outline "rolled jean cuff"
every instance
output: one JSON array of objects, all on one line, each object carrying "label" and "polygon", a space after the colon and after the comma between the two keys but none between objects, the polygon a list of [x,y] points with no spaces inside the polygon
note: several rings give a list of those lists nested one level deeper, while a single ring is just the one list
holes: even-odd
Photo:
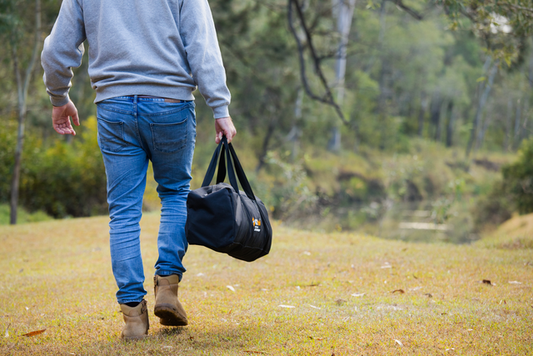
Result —
[{"label": "rolled jean cuff", "polygon": [[117,300],[118,304],[136,303],[141,303],[144,298],[139,299],[141,300]]},{"label": "rolled jean cuff", "polygon": [[181,272],[171,271],[157,271],[155,274],[161,277],[166,277],[172,275],[178,275],[180,282],[182,279],[182,274]]}]

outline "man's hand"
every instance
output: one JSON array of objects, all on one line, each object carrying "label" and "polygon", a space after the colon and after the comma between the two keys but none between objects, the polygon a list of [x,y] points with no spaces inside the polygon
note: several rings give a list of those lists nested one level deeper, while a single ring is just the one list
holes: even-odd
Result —
[{"label": "man's hand", "polygon": [[77,135],[73,128],[70,119],[71,118],[75,125],[78,126],[80,125],[77,108],[71,100],[66,105],[58,107],[53,107],[52,118],[54,128],[56,132],[63,135],[68,134]]},{"label": "man's hand", "polygon": [[215,124],[216,136],[215,141],[218,145],[222,139],[223,135],[225,135],[227,139],[228,143],[230,143],[236,134],[236,129],[233,124],[231,117],[228,117],[216,119]]}]

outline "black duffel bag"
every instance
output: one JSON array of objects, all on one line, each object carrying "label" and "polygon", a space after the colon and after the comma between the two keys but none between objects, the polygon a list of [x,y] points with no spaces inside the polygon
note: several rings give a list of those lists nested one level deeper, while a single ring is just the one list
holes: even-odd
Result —
[{"label": "black duffel bag", "polygon": [[[269,220],[267,210],[262,201],[255,196],[248,181],[231,143],[229,145],[225,135],[214,153],[201,187],[190,192],[187,201],[187,219],[185,231],[188,242],[192,245],[201,245],[218,252],[225,253],[235,258],[250,262],[255,260],[269,253],[272,240],[272,230]],[[216,185],[209,185],[213,177],[217,163],[219,159]],[[236,173],[243,190],[239,191],[232,162],[233,161]],[[227,161],[227,172],[231,184],[223,183],[226,175],[226,159]]]}]

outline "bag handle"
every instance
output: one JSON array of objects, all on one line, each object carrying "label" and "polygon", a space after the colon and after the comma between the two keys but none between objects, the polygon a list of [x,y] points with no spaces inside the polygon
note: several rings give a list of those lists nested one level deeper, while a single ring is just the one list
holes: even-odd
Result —
[{"label": "bag handle", "polygon": [[[202,187],[208,186],[213,178],[217,163],[222,144],[219,144],[215,150],[207,170],[204,179],[202,183]],[[219,178],[217,174],[217,182]],[[224,171],[224,175],[225,177],[225,173]]]},{"label": "bag handle", "polygon": [[[226,166],[228,167],[227,171],[230,183],[236,192],[239,191],[236,177],[235,176],[235,169],[237,172],[237,177],[243,189],[243,190],[250,199],[256,201],[255,197],[243,169],[232,145],[226,141],[227,139],[224,135],[213,155],[205,176],[202,185],[202,187],[209,185],[213,178],[218,160],[217,184],[224,181],[226,174]],[[236,166],[234,171],[233,162]]]},{"label": "bag handle", "polygon": [[230,152],[233,159],[233,161],[237,175],[238,178],[243,190],[246,194],[251,200],[255,201],[256,199],[248,180],[238,158],[234,149],[231,143],[229,143],[228,146]]}]

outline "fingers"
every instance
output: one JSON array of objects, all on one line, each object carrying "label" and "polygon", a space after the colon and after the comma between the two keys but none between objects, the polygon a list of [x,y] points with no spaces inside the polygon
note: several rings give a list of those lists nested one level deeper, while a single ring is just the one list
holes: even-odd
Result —
[{"label": "fingers", "polygon": [[76,133],[72,126],[71,119],[75,126],[79,126],[80,122],[77,109],[75,105],[70,101],[67,104],[60,107],[54,107],[52,113],[52,119],[54,130],[58,133],[62,135],[69,134],[76,135]]},{"label": "fingers", "polygon": [[55,131],[59,134],[63,135],[68,134],[72,134],[74,137],[76,134],[75,130],[72,127],[70,121],[67,117],[65,122],[61,122],[55,123],[53,125]]},{"label": "fingers", "polygon": [[231,117],[226,117],[224,118],[220,118],[215,120],[215,124],[216,136],[215,141],[218,145],[219,144],[221,140],[223,135],[225,135],[227,139],[228,143],[230,143],[235,135],[236,135],[236,130],[233,124]]},{"label": "fingers", "polygon": [[79,126],[80,126],[80,123],[77,111],[76,112],[72,117],[72,120],[74,124],[74,125]]}]

